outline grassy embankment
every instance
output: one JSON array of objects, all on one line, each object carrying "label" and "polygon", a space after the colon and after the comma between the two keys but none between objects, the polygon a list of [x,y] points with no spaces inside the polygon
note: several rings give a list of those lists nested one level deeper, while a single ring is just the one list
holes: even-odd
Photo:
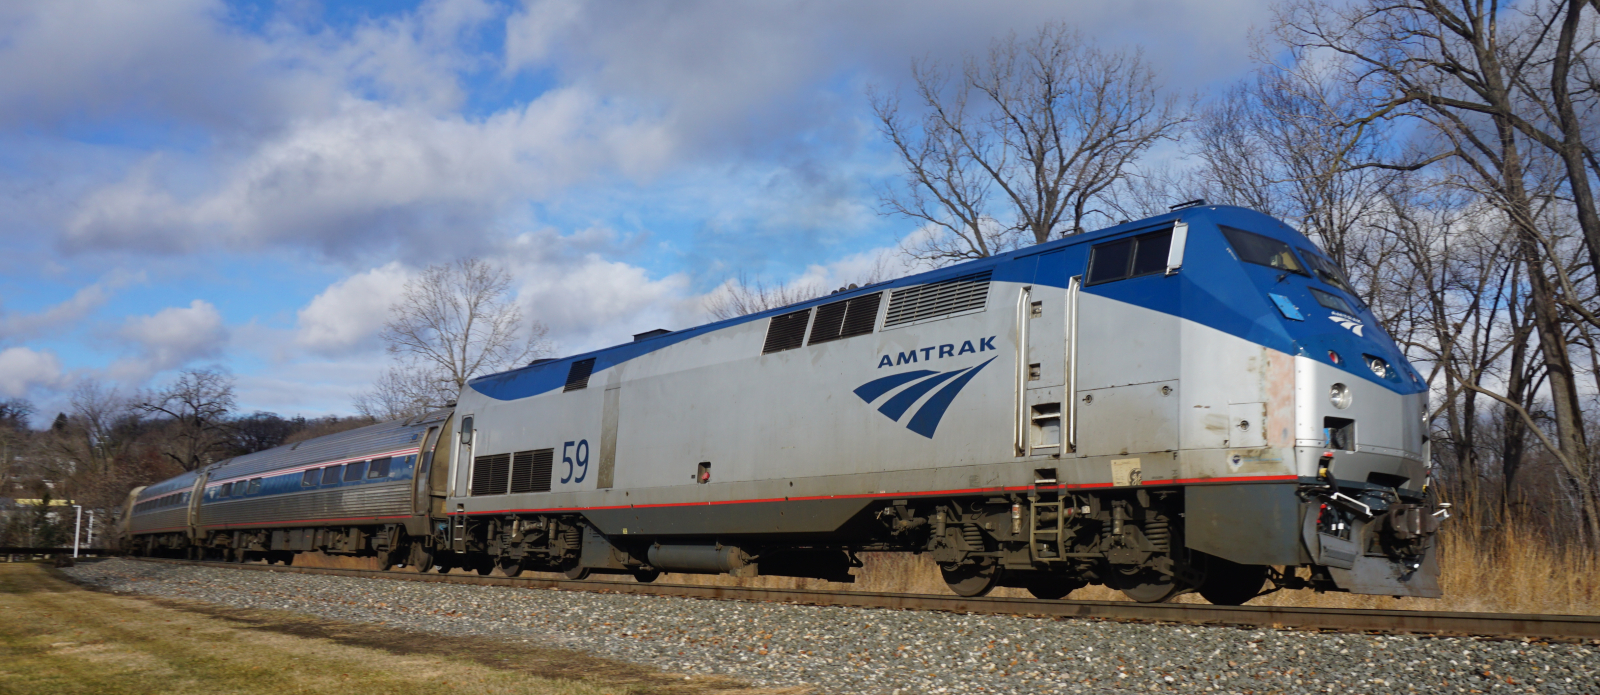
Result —
[{"label": "grassy embankment", "polygon": [[[1454,519],[1444,526],[1440,539],[1443,598],[1419,599],[1286,590],[1252,600],[1251,605],[1265,605],[1566,614],[1600,614],[1600,558],[1592,551],[1556,547],[1521,524],[1506,522],[1489,531],[1477,530],[1468,519]],[[689,584],[942,594],[949,593],[939,576],[937,567],[926,555],[892,554],[867,554],[854,584],[776,577],[741,579],[723,576],[669,574],[660,581]],[[303,556],[299,564],[368,569],[374,568],[368,559]],[[1096,585],[1074,592],[1069,598],[1080,600],[1127,600],[1119,593]],[[994,595],[1027,597],[1024,589],[997,589]],[[1178,596],[1177,602],[1205,602],[1197,594]],[[633,581],[625,576],[597,575],[598,580]]]},{"label": "grassy embankment", "polygon": [[337,623],[276,611],[247,611],[118,596],[80,589],[39,563],[0,563],[0,693],[70,695],[246,693],[356,695],[375,694],[418,695],[515,693],[533,695],[592,695],[648,692],[677,695],[755,693],[729,681],[666,675],[641,667],[611,662],[564,650],[544,649],[522,643],[416,634],[379,626]]}]

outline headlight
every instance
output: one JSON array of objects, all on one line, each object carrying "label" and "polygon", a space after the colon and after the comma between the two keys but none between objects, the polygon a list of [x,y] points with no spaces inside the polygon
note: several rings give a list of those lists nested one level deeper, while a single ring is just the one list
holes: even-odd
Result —
[{"label": "headlight", "polygon": [[1335,383],[1330,390],[1330,401],[1337,409],[1344,409],[1350,406],[1353,399],[1353,397],[1348,387],[1342,383]]},{"label": "headlight", "polygon": [[1388,379],[1394,376],[1394,371],[1386,361],[1381,358],[1370,355],[1364,355],[1367,364],[1373,373],[1381,378]]}]

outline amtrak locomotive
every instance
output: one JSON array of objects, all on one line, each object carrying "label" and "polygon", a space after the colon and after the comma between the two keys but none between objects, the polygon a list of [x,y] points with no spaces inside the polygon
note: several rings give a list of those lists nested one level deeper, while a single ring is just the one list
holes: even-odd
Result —
[{"label": "amtrak locomotive", "polygon": [[1301,234],[1277,220],[1244,208],[1201,206],[697,328],[641,334],[631,343],[474,379],[451,412],[370,427],[244,456],[135,492],[126,538],[133,549],[289,561],[300,550],[377,555],[385,566],[560,571],[572,577],[621,572],[649,582],[664,572],[797,576],[849,582],[860,551],[928,553],[954,592],[976,597],[998,586],[1024,587],[1040,598],[1059,598],[1091,582],[1112,587],[1139,601],[1162,601],[1191,590],[1216,603],[1241,604],[1269,586],[1430,597],[1439,596],[1433,536],[1448,511],[1428,495],[1427,386],[1353,292],[1338,267]]}]

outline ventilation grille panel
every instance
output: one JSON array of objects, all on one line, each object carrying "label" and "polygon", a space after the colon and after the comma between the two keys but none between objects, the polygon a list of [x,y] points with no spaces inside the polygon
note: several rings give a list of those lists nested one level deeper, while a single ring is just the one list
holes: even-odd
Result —
[{"label": "ventilation grille panel", "polygon": [[595,357],[572,362],[565,385],[564,391],[580,390],[586,388],[596,360]]},{"label": "ventilation grille panel", "polygon": [[803,344],[810,315],[810,308],[773,317],[770,320],[769,327],[762,353],[765,354],[797,348]]},{"label": "ventilation grille panel", "polygon": [[884,324],[886,328],[985,308],[991,271],[984,271],[934,283],[903,288],[892,292]]},{"label": "ventilation grille panel", "polygon": [[878,308],[881,302],[882,293],[875,293],[828,304],[818,308],[816,320],[811,332],[810,344],[814,344],[871,333],[876,323]]},{"label": "ventilation grille panel", "polygon": [[507,491],[511,454],[496,454],[476,457],[474,461],[471,488],[471,495],[476,496],[505,494]]},{"label": "ventilation grille panel", "polygon": [[510,489],[510,493],[550,492],[553,466],[553,448],[533,451],[518,452],[513,455]]}]

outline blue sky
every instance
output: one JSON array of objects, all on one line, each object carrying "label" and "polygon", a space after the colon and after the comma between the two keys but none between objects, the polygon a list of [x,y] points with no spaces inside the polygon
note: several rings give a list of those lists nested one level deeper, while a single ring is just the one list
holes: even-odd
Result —
[{"label": "blue sky", "polygon": [[1265,2],[827,2],[577,2],[572,0],[371,2],[164,0],[100,2],[45,1],[0,4],[0,369],[0,397],[30,397],[48,419],[82,379],[106,380],[127,392],[159,386],[184,367],[224,367],[237,375],[240,407],[303,415],[344,413],[387,363],[376,337],[387,307],[411,273],[430,264],[475,255],[511,269],[519,298],[564,353],[604,346],[653,327],[681,328],[703,322],[705,297],[735,273],[829,286],[856,278],[881,257],[899,264],[896,245],[917,227],[877,213],[875,188],[894,184],[899,167],[874,128],[865,90],[906,87],[912,58],[954,61],[1011,32],[1027,34],[1044,21],[1065,21],[1110,47],[1141,47],[1171,88],[1206,93],[1249,71],[1250,30],[1269,21]]}]

